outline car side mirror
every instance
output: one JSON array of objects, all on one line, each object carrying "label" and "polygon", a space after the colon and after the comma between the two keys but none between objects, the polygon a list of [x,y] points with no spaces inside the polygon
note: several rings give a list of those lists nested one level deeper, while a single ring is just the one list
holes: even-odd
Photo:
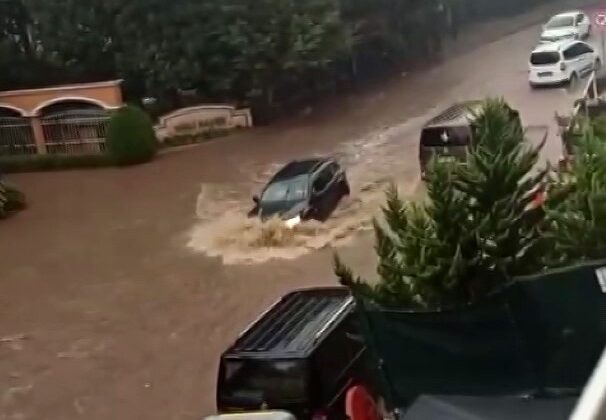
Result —
[{"label": "car side mirror", "polygon": [[254,195],[252,198],[254,203],[257,204],[259,204],[260,200],[260,197],[258,195]]}]

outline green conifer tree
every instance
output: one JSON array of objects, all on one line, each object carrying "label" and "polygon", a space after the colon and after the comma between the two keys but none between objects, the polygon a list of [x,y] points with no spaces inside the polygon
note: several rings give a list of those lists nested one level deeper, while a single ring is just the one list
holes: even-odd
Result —
[{"label": "green conifer tree", "polygon": [[387,203],[383,209],[384,222],[374,221],[379,280],[373,284],[354,277],[353,272],[336,257],[336,273],[342,283],[350,287],[356,292],[386,306],[437,308],[477,301],[508,280],[509,276],[535,272],[541,268],[540,250],[543,245],[541,231],[544,214],[541,206],[531,206],[537,191],[541,190],[548,170],[537,171],[536,166],[541,146],[532,148],[526,140],[524,131],[517,116],[503,100],[486,100],[474,118],[472,141],[464,162],[456,164],[434,160],[430,165],[427,183],[427,200],[422,203],[403,201],[393,186],[387,193]]},{"label": "green conifer tree", "polygon": [[584,130],[584,134],[577,143],[571,166],[570,172],[558,177],[553,184],[551,195],[566,195],[566,200],[549,200],[546,204],[546,211],[550,222],[546,234],[550,242],[548,265],[557,266],[581,261],[606,258],[606,143],[600,131],[591,126],[587,126]]}]

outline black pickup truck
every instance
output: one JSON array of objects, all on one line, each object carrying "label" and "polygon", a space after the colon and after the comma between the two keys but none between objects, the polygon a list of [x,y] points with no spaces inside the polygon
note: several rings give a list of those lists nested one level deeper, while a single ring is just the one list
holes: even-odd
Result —
[{"label": "black pickup truck", "polygon": [[286,410],[296,415],[296,419],[344,419],[345,394],[350,387],[360,382],[366,382],[364,365],[366,346],[357,331],[353,317],[354,302],[346,288],[317,288],[294,291],[281,298],[247,328],[221,356],[217,384],[217,408],[220,414],[263,409]]}]

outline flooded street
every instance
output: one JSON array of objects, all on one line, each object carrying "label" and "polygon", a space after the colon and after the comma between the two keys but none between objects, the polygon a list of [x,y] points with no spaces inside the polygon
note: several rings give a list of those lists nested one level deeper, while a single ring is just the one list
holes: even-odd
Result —
[{"label": "flooded street", "polygon": [[[531,90],[527,79],[527,61],[540,32],[538,24],[491,43],[445,59],[441,64],[415,72],[347,97],[335,99],[275,125],[241,132],[223,139],[166,152],[152,163],[130,168],[12,175],[6,177],[28,194],[30,209],[0,224],[0,420],[19,419],[195,419],[214,410],[214,383],[219,352],[268,304],[292,288],[334,284],[331,258],[336,247],[360,274],[371,276],[374,268],[370,221],[382,203],[384,188],[393,181],[407,197],[419,193],[418,140],[422,124],[452,102],[501,95],[520,111],[525,125],[549,126],[549,139],[543,151],[543,160],[555,162],[562,154],[553,112],[569,113],[581,87],[575,93],[563,88]],[[326,224],[305,223],[292,231],[246,218],[252,199],[270,177],[286,161],[318,155],[336,156],[346,169],[353,191]],[[479,28],[474,37],[482,37],[490,28]]]}]

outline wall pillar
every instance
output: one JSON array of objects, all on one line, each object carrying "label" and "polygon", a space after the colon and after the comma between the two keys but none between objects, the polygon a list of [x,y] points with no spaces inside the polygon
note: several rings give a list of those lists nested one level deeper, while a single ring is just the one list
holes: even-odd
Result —
[{"label": "wall pillar", "polygon": [[41,121],[39,117],[36,116],[31,118],[31,125],[34,139],[37,151],[37,155],[38,154],[42,155],[47,154],[46,142],[43,129]]}]

